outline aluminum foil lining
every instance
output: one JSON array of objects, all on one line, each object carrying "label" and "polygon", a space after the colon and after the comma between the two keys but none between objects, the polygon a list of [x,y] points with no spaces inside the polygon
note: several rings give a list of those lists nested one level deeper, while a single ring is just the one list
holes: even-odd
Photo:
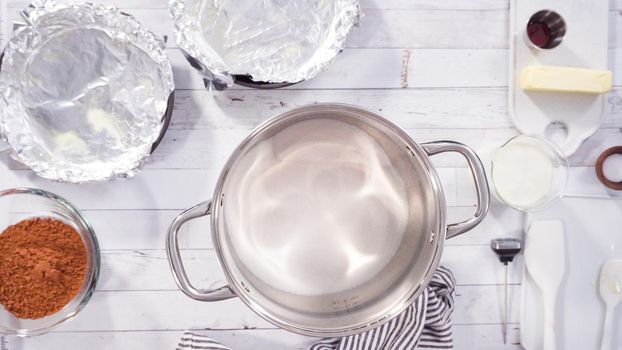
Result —
[{"label": "aluminum foil lining", "polygon": [[164,49],[164,42],[145,29],[133,18],[112,7],[87,4],[57,5],[49,1],[33,4],[25,10],[27,25],[18,28],[6,47],[0,71],[0,132],[13,149],[15,158],[28,166],[42,177],[68,182],[81,182],[102,181],[117,177],[132,177],[147,158],[162,129],[169,96],[174,90],[172,70]]},{"label": "aluminum foil lining", "polygon": [[177,43],[192,63],[216,89],[220,90],[233,85],[233,75],[249,75],[254,82],[295,83],[312,78],[327,66],[343,48],[347,36],[360,17],[358,0],[170,0],[170,10],[175,22],[175,31]]}]

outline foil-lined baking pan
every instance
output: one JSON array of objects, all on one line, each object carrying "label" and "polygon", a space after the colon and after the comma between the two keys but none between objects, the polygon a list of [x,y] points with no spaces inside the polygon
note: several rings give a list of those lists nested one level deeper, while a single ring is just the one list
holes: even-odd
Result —
[{"label": "foil-lined baking pan", "polygon": [[142,27],[137,20],[113,7],[89,4],[57,4],[51,1],[39,1],[30,5],[23,13],[26,24],[17,28],[4,50],[0,68],[0,133],[13,149],[13,156],[44,178],[75,183],[102,181],[120,177],[132,177],[141,167],[161,139],[168,125],[172,111],[174,86],[172,69],[164,48],[164,40]]},{"label": "foil-lined baking pan", "polygon": [[281,87],[312,78],[328,66],[344,46],[347,36],[358,21],[360,12],[358,0],[170,0],[169,6],[175,25],[175,37],[178,45],[192,66],[200,71],[208,88],[223,90],[235,83],[252,87]]}]

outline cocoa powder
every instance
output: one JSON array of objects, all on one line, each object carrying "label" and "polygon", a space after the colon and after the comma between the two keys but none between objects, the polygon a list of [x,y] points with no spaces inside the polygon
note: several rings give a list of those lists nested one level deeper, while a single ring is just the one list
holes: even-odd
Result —
[{"label": "cocoa powder", "polygon": [[62,308],[78,293],[83,282],[87,266],[87,252],[79,233],[69,225],[59,220],[50,218],[31,218],[8,227],[0,235],[0,304],[15,316],[24,319],[37,319],[54,313]]}]

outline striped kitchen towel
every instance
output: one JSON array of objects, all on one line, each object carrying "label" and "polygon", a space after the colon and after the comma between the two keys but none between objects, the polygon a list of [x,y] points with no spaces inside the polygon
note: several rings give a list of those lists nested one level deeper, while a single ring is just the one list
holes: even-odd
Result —
[{"label": "striped kitchen towel", "polygon": [[453,300],[455,281],[451,271],[443,267],[439,267],[433,277],[427,288],[421,296],[403,312],[399,316],[380,327],[367,332],[343,338],[327,339],[311,346],[308,350],[399,350],[422,349],[453,349],[453,338],[451,324],[451,315],[454,308]]},{"label": "striped kitchen towel", "polygon": [[204,335],[199,334],[192,332],[186,331],[182,337],[176,349],[179,350],[188,350],[192,349],[209,350],[231,350],[230,348],[225,346],[218,342]]},{"label": "striped kitchen towel", "polygon": [[[453,338],[451,324],[451,317],[454,307],[454,293],[455,281],[452,272],[444,267],[439,267],[425,291],[419,298],[397,317],[380,327],[364,333],[341,338],[324,339],[311,345],[307,350],[400,350],[423,349],[453,349]],[[185,332],[176,350],[198,349],[205,350],[229,350],[231,349],[213,340],[206,336],[191,332]]]}]

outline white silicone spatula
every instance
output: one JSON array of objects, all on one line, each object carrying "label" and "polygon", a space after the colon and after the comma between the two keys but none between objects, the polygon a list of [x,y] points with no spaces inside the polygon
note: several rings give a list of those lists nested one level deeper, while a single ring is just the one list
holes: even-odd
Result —
[{"label": "white silicone spatula", "polygon": [[526,235],[525,244],[524,257],[527,270],[534,282],[541,289],[544,309],[544,323],[543,350],[556,350],[555,317],[556,304],[558,291],[564,277],[566,264],[565,257],[565,242],[562,222],[555,220],[540,220],[532,223]]},{"label": "white silicone spatula", "polygon": [[601,346],[601,350],[611,350],[612,327],[614,311],[616,307],[622,300],[622,260],[618,259],[611,259],[606,262],[601,269],[599,285],[600,294],[606,306]]}]

